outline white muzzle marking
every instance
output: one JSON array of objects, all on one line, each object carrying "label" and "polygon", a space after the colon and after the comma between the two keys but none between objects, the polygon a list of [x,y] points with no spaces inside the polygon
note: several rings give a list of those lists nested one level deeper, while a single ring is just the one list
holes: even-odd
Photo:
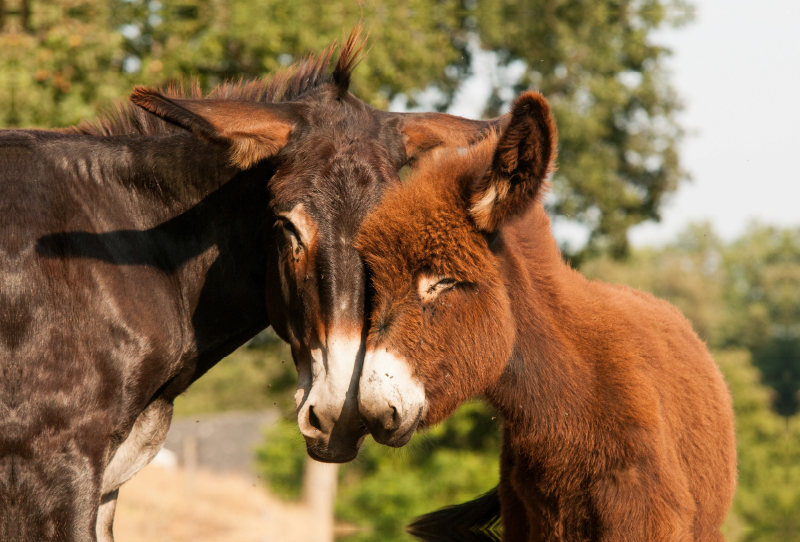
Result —
[{"label": "white muzzle marking", "polygon": [[359,355],[361,344],[360,333],[333,333],[328,336],[326,348],[311,350],[311,371],[312,375],[310,389],[307,391],[299,389],[295,397],[298,409],[298,421],[302,434],[310,439],[322,436],[321,432],[310,424],[308,408],[312,406],[314,413],[321,423],[323,432],[328,432],[342,415],[354,375],[361,370]]},{"label": "white muzzle marking", "polygon": [[371,420],[391,419],[392,407],[396,410],[398,426],[394,429],[400,431],[416,421],[425,414],[426,404],[424,387],[412,374],[408,362],[382,348],[367,351],[359,384],[359,409],[364,417]]}]

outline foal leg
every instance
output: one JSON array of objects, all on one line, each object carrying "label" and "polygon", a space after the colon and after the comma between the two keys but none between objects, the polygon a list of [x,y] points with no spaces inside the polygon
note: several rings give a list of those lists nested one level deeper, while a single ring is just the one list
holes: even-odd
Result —
[{"label": "foal leg", "polygon": [[[501,519],[503,531],[503,542],[530,542],[530,530],[527,515],[527,510],[514,489],[509,477],[502,474],[498,488],[498,492],[500,500],[501,514]],[[504,467],[501,463],[501,473]]]},{"label": "foal leg", "polygon": [[677,542],[694,542],[693,525],[695,511],[695,504],[685,484],[679,479],[666,475],[663,471],[658,473],[658,483],[645,470],[634,466],[608,473],[593,483],[590,492],[594,507],[598,516],[602,542],[620,541]]},{"label": "foal leg", "polygon": [[506,428],[504,428],[500,464],[500,482],[498,487],[501,509],[501,519],[503,530],[503,542],[535,542],[541,539],[541,532],[540,525],[531,525],[531,514],[520,497],[518,490],[515,486],[515,482],[519,483],[520,477],[524,475],[523,469],[518,464],[515,454],[508,443],[509,439]]}]

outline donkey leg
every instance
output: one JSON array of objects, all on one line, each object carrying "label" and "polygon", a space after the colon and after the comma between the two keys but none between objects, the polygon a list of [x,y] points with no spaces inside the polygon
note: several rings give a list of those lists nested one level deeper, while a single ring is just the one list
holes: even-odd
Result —
[{"label": "donkey leg", "polygon": [[130,434],[117,450],[104,471],[101,500],[96,527],[98,542],[113,542],[113,520],[120,486],[129,480],[155,457],[165,441],[171,421],[173,405],[168,401],[156,399],[139,415]]},{"label": "donkey leg", "polygon": [[98,542],[113,542],[113,526],[114,516],[119,490],[117,489],[104,495],[101,499],[101,503],[98,511],[96,533]]},{"label": "donkey leg", "polygon": [[165,440],[171,421],[173,406],[171,402],[160,399],[156,399],[139,415],[130,434],[115,453],[105,470],[103,480],[103,495],[109,493],[117,489],[151,461],[157,455]]}]

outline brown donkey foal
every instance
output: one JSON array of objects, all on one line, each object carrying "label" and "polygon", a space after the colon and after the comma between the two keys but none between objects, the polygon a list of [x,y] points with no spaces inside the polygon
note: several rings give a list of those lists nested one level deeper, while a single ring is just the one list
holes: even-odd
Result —
[{"label": "brown donkey foal", "polygon": [[588,280],[562,261],[540,198],[556,154],[556,131],[547,102],[537,93],[526,93],[515,102],[506,129],[467,149],[435,154],[423,163],[408,185],[390,191],[364,223],[356,243],[372,274],[371,321],[359,392],[359,408],[377,442],[402,447],[418,426],[440,423],[469,397],[482,394],[504,417],[500,494],[504,541],[594,540],[723,541],[720,529],[737,485],[733,413],[728,390],[706,347],[677,309],[645,292]]}]

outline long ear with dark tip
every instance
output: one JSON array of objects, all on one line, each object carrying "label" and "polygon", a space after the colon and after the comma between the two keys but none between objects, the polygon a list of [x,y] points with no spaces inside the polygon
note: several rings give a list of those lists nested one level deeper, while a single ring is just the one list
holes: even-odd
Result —
[{"label": "long ear with dark tip", "polygon": [[491,120],[472,120],[452,115],[441,113],[391,113],[392,118],[400,122],[398,127],[402,137],[405,151],[405,163],[412,165],[423,156],[437,148],[449,148],[468,147],[481,139],[495,129],[505,126],[509,118],[508,114]]},{"label": "long ear with dark tip", "polygon": [[164,119],[188,130],[201,138],[229,144],[231,164],[241,169],[246,169],[260,161],[275,155],[286,145],[294,128],[301,120],[292,103],[263,103],[243,101],[208,99],[180,99],[167,97],[157,91],[144,87],[135,87],[130,99],[133,103]]},{"label": "long ear with dark tip", "polygon": [[518,97],[511,109],[508,125],[499,137],[489,169],[470,187],[470,214],[480,229],[489,232],[495,231],[509,218],[525,211],[541,192],[541,188],[548,175],[554,170],[557,151],[557,132],[548,103],[540,93],[528,92]]}]

